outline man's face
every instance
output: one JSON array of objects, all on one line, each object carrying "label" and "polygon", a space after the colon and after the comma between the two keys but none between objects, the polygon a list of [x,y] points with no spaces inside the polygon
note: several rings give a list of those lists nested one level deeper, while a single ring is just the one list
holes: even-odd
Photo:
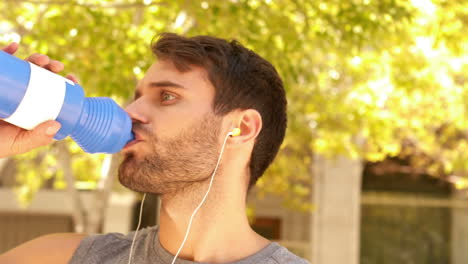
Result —
[{"label": "man's face", "polygon": [[202,68],[194,67],[189,71],[183,73],[178,71],[171,61],[158,61],[151,66],[144,77],[139,83],[135,93],[135,100],[126,109],[133,121],[133,130],[137,138],[141,141],[122,150],[124,159],[119,168],[119,179],[122,184],[134,191],[164,194],[176,191],[188,186],[193,183],[205,180],[209,177],[214,169],[219,151],[219,145],[218,140],[222,118],[213,114],[212,107],[215,91],[208,77],[207,72]]}]

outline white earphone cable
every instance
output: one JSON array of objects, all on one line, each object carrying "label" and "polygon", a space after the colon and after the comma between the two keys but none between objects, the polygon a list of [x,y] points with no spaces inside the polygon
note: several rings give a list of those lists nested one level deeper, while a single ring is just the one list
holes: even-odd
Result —
[{"label": "white earphone cable", "polygon": [[146,193],[144,193],[142,200],[142,202],[140,208],[139,221],[133,238],[130,250],[130,252],[128,264],[131,264],[132,255],[133,251],[134,243],[137,236],[138,230],[139,230],[142,218],[142,211],[144,202],[146,197]]},{"label": "white earphone cable", "polygon": [[227,134],[227,135],[222,146],[218,160],[212,175],[208,189],[205,195],[202,200],[198,206],[194,211],[190,219],[188,227],[186,232],[185,237],[171,264],[174,264],[188,237],[191,228],[192,222],[194,217],[205,201],[212,186],[213,180],[218,168],[226,144],[228,137],[233,134],[231,132]]},{"label": "white earphone cable", "polygon": [[[194,211],[191,216],[187,230],[184,239],[173,260],[171,264],[174,264],[188,237],[191,227],[193,219],[196,214],[201,207],[204,203],[211,189],[213,181],[221,160],[227,140],[229,136],[233,134],[234,133],[230,132],[226,136],[223,144],[214,170],[206,193],[202,200],[198,206]],[[142,212],[144,201],[145,201],[146,193],[145,193],[142,199],[142,202],[140,208],[139,222],[133,238],[130,250],[130,252],[128,264],[131,264],[133,249],[135,240],[137,236],[138,230],[140,226],[142,217]]]}]

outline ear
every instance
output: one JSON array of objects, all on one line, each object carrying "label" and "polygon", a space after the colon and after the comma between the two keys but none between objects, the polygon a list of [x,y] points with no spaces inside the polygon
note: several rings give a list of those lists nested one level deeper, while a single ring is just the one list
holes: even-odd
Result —
[{"label": "ear", "polygon": [[262,118],[260,114],[257,110],[251,109],[247,109],[245,110],[241,110],[238,114],[236,118],[238,120],[237,123],[234,123],[235,127],[240,129],[240,134],[236,136],[231,137],[230,142],[237,144],[242,144],[247,142],[254,141],[259,134],[262,128]]}]

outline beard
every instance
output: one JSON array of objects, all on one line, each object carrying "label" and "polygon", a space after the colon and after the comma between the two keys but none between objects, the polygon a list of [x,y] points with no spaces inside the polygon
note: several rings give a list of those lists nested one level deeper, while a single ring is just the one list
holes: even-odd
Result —
[{"label": "beard", "polygon": [[133,129],[146,136],[148,140],[144,142],[150,145],[151,153],[139,159],[133,150],[125,153],[124,159],[120,165],[118,174],[119,180],[123,185],[132,190],[145,193],[162,194],[172,193],[180,191],[198,182],[206,181],[211,175],[216,165],[219,152],[218,141],[222,118],[213,114],[206,114],[201,121],[195,122],[194,125],[185,129],[176,136],[166,139],[160,138],[146,129],[139,123],[134,124]]}]

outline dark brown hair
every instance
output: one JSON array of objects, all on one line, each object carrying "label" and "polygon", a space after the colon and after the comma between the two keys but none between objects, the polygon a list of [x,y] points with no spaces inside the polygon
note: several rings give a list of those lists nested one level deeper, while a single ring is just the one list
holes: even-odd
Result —
[{"label": "dark brown hair", "polygon": [[274,67],[267,61],[252,51],[244,47],[236,41],[227,41],[223,39],[207,36],[186,37],[171,33],[162,33],[152,42],[152,51],[159,59],[171,61],[182,72],[190,70],[191,65],[200,66],[207,70],[209,78],[215,88],[215,95],[213,109],[215,114],[224,115],[236,109],[256,109],[262,117],[262,129],[254,145],[249,165],[250,175],[249,189],[257,182],[274,159],[284,138],[287,122],[286,107],[287,103],[283,83]]}]

